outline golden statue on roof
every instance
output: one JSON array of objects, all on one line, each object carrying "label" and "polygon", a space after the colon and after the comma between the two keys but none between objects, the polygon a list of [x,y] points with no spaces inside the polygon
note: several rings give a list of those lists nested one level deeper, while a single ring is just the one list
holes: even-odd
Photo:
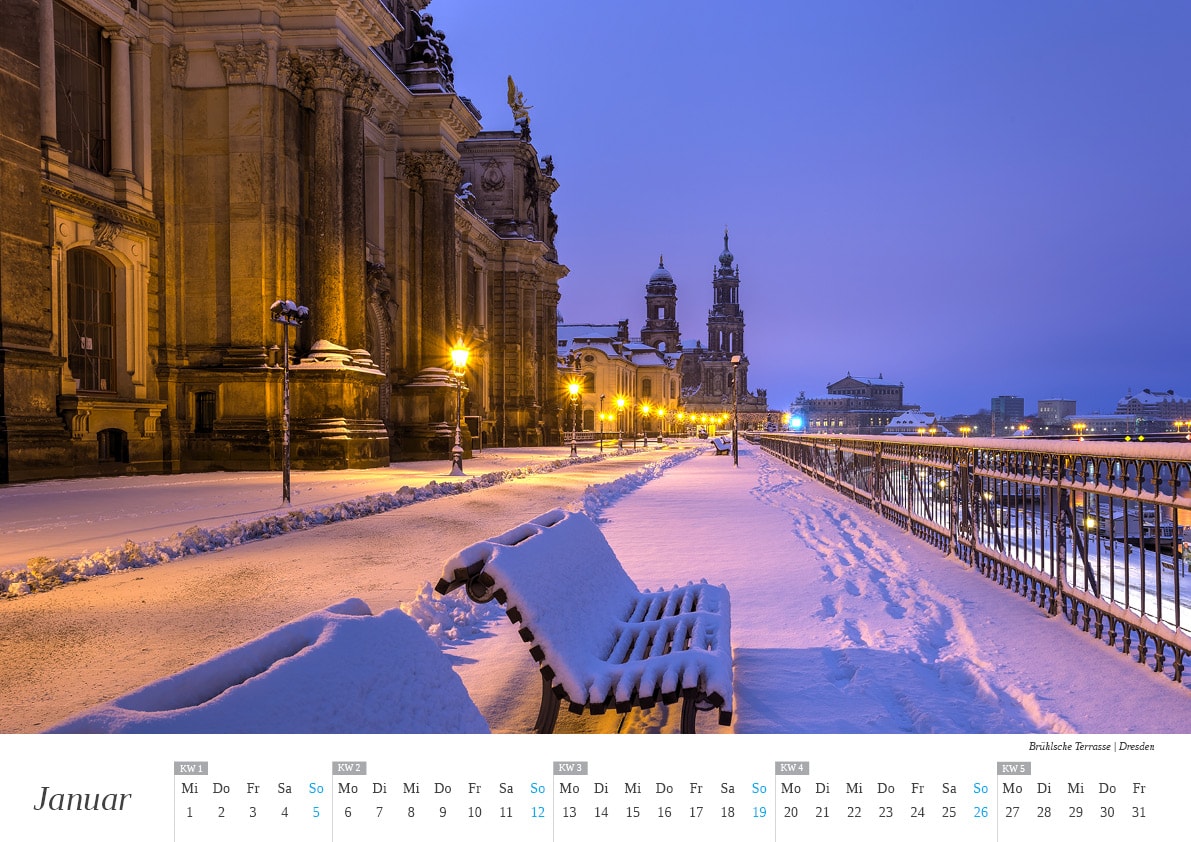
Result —
[{"label": "golden statue on roof", "polygon": [[507,78],[508,90],[508,104],[512,112],[515,124],[520,127],[523,136],[528,140],[529,126],[529,109],[533,107],[525,104],[524,95],[516,86],[511,75]]}]

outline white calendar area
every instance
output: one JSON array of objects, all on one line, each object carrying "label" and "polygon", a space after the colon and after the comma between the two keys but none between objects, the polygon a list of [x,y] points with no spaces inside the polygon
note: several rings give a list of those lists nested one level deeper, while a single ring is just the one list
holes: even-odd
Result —
[{"label": "white calendar area", "polygon": [[1110,737],[829,735],[727,736],[496,735],[477,737],[415,735],[113,736],[17,735],[0,737],[5,759],[0,800],[7,825],[54,840],[152,839],[197,842],[275,839],[346,842],[438,838],[552,839],[635,838],[641,834],[708,834],[736,840],[867,839],[912,832],[916,839],[1030,840],[1077,832],[1081,839],[1117,839],[1122,833],[1163,834],[1183,827],[1186,760],[1191,736]]}]

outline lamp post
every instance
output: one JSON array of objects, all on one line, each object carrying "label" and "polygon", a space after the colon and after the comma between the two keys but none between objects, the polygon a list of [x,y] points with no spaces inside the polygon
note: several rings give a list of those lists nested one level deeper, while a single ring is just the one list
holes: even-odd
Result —
[{"label": "lamp post", "polygon": [[599,429],[600,439],[599,448],[601,455],[603,450],[604,422],[604,415],[602,406],[605,396],[606,395],[602,394],[599,397]]},{"label": "lamp post", "polygon": [[738,411],[738,376],[741,359],[740,355],[735,355],[731,358],[731,362],[733,369],[733,425],[732,442],[733,464],[738,467],[738,430],[739,426]]},{"label": "lamp post", "polygon": [[618,395],[616,398],[616,404],[618,409],[617,414],[618,439],[617,444],[618,449],[623,449],[623,416],[625,405],[625,397]]},{"label": "lamp post", "polygon": [[575,380],[571,380],[568,384],[568,390],[570,397],[572,420],[572,436],[570,456],[577,457],[577,411],[580,387],[580,383]]},{"label": "lamp post", "polygon": [[463,377],[466,373],[469,351],[460,340],[450,351],[452,366],[452,374],[455,380],[457,399],[456,421],[454,439],[454,444],[451,450],[452,466],[450,472],[450,476],[465,476],[462,463],[463,457],[463,447],[461,441],[461,406]]},{"label": "lamp post", "polygon": [[289,379],[289,352],[288,331],[290,326],[299,327],[309,315],[308,307],[297,305],[294,301],[278,299],[270,306],[271,320],[281,324],[283,328],[283,405],[282,428],[282,496],[284,505],[289,505],[291,501],[290,488],[290,402]]}]

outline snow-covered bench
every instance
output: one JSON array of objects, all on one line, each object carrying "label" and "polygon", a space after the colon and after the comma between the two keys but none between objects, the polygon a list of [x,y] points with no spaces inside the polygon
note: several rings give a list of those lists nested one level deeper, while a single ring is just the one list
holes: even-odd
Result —
[{"label": "snow-covered bench", "polygon": [[583,514],[554,510],[494,538],[471,545],[446,561],[436,589],[442,595],[462,586],[476,603],[495,599],[503,606],[541,669],[542,699],[535,731],[548,734],[554,728],[561,702],[567,701],[571,712],[600,714],[612,708],[619,712],[682,700],[681,731],[694,733],[696,709],[718,708],[720,725],[732,723],[732,664],[728,591],[705,582],[654,592],[640,592],[595,524]]},{"label": "snow-covered bench", "polygon": [[731,444],[726,438],[716,436],[710,439],[710,443],[715,447],[716,455],[728,455],[731,451]]},{"label": "snow-covered bench", "polygon": [[351,599],[281,626],[252,641],[70,719],[49,730],[55,732],[86,733],[487,733],[489,727],[441,650],[412,619],[396,608],[374,616],[360,599]]}]

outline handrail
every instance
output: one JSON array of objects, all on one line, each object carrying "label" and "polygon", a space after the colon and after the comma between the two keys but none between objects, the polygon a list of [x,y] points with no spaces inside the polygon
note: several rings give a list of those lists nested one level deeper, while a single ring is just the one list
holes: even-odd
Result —
[{"label": "handrail", "polygon": [[755,434],[749,437],[766,451],[847,496],[1047,610],[1129,654],[1135,647],[1137,660],[1181,683],[1191,642],[1191,445],[1177,443],[931,438],[794,434]]}]

